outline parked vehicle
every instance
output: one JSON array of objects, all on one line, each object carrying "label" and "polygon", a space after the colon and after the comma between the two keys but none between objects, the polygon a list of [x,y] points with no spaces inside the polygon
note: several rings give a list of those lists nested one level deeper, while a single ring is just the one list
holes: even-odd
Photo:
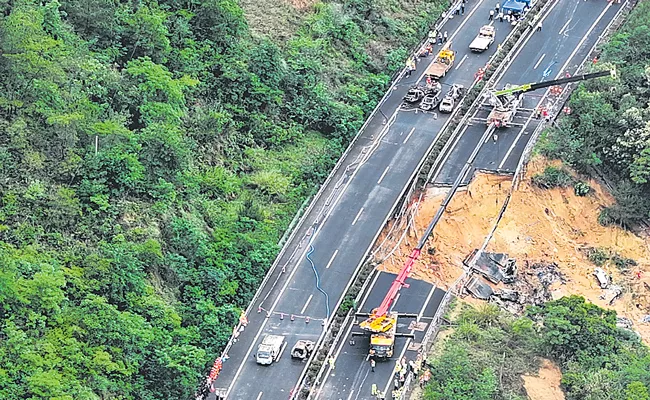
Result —
[{"label": "parked vehicle", "polygon": [[482,52],[488,49],[495,39],[495,27],[490,25],[486,25],[481,27],[477,36],[469,45],[470,50],[476,52]]},{"label": "parked vehicle", "polygon": [[285,342],[285,336],[275,335],[267,335],[259,345],[258,350],[256,354],[256,360],[258,364],[267,365],[271,364],[279,359],[280,356],[286,345]]}]

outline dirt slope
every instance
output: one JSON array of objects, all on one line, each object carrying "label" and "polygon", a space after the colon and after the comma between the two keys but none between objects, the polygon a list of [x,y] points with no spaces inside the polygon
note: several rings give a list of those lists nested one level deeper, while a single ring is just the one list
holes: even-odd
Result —
[{"label": "dirt slope", "polygon": [[524,384],[528,397],[532,400],[564,400],[565,398],[564,394],[560,387],[562,375],[560,369],[550,361],[545,359],[543,361],[537,376],[523,376]]},{"label": "dirt slope", "polygon": [[[594,191],[586,197],[575,196],[572,188],[543,190],[531,185],[530,177],[544,169],[550,163],[543,159],[535,159],[529,165],[527,176],[515,192],[494,236],[486,251],[507,253],[516,260],[522,273],[526,263],[556,262],[568,280],[567,284],[560,287],[556,295],[578,294],[603,307],[609,307],[599,296],[603,293],[592,275],[595,266],[586,257],[584,250],[590,247],[608,248],[639,263],[626,274],[621,274],[615,266],[607,264],[602,268],[612,274],[614,283],[624,287],[625,295],[610,307],[632,320],[636,330],[640,332],[646,341],[650,341],[650,323],[640,323],[642,316],[650,313],[650,246],[648,241],[622,229],[598,225],[597,216],[602,208],[613,203],[613,198],[595,181],[588,182]],[[510,187],[511,177],[479,173],[467,189],[455,196],[429,242],[428,246],[434,249],[432,256],[426,247],[414,270],[413,276],[446,287],[462,274],[462,261],[472,249],[480,247],[492,227]],[[415,223],[416,231],[421,234],[438,208],[445,195],[431,191],[420,205]],[[381,267],[397,272],[417,239],[412,233],[407,238],[393,257]],[[644,271],[639,280],[636,271]]]}]

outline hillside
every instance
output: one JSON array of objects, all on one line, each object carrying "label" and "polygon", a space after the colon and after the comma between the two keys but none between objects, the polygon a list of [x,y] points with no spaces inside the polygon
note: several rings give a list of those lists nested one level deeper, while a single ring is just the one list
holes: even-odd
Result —
[{"label": "hillside", "polygon": [[[384,91],[394,70],[403,65],[406,51],[422,37],[439,12],[441,1],[402,1],[376,0],[329,2],[271,2],[266,10],[250,8],[263,2],[224,0],[120,0],[0,1],[0,279],[0,378],[0,399],[178,399],[190,397],[227,340],[241,309],[246,306],[279,249],[278,242],[302,203],[313,194]],[[285,19],[286,29],[275,30],[259,24],[261,14]],[[286,7],[288,18],[272,5]]]}]

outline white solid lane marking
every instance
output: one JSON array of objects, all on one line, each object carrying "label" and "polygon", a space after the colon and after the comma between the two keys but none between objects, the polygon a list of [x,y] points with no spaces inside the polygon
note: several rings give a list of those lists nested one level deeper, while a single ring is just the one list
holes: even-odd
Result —
[{"label": "white solid lane marking", "polygon": [[333,254],[331,258],[326,266],[326,269],[329,269],[333,262],[335,258],[339,251],[337,248]]},{"label": "white solid lane marking", "polygon": [[[511,153],[514,149],[516,145],[521,137],[524,131],[525,127],[523,127],[518,134],[515,140],[508,150],[503,159],[501,163],[499,164],[498,169],[501,169],[509,157]],[[528,124],[527,122],[526,125]]]},{"label": "white solid lane marking", "polygon": [[261,396],[262,398],[263,392],[260,392],[259,395],[258,395],[256,400],[260,400]]},{"label": "white solid lane marking", "polygon": [[466,54],[461,60],[455,68],[455,70],[458,70],[466,59],[467,59],[468,55]]},{"label": "white solid lane marking", "polygon": [[389,168],[391,167],[389,165],[384,171],[380,177],[377,183],[378,184],[380,184],[383,179],[387,173]]},{"label": "white solid lane marking", "polygon": [[304,314],[305,311],[313,297],[313,295],[314,294],[310,295],[300,312],[302,314]]},{"label": "white solid lane marking", "polygon": [[353,227],[355,225],[364,209],[363,206],[359,211],[355,218],[354,219],[352,223]]},{"label": "white solid lane marking", "polygon": [[540,64],[544,58],[545,56],[545,52],[540,58],[536,64],[535,63],[534,69],[537,69]]},{"label": "white solid lane marking", "polygon": [[562,33],[568,26],[572,19],[573,18],[570,18],[563,27],[562,27],[558,33],[558,34],[562,34]]},{"label": "white solid lane marking", "polygon": [[403,144],[406,144],[408,140],[409,140],[415,129],[415,127],[413,127],[410,131],[406,138],[404,139]]},{"label": "white solid lane marking", "polygon": [[[612,3],[608,3],[608,4],[603,11],[596,20],[591,26],[587,32],[583,37],[574,50],[570,55],[565,63],[559,71],[555,79],[559,78],[570,63],[571,63],[572,59],[578,51],[584,42],[608,10]],[[532,114],[526,122],[520,131],[514,142],[509,149],[499,166],[500,170],[510,155],[516,144],[520,138],[527,126],[530,122],[532,118]],[[548,90],[538,103],[541,104],[548,94]]]}]

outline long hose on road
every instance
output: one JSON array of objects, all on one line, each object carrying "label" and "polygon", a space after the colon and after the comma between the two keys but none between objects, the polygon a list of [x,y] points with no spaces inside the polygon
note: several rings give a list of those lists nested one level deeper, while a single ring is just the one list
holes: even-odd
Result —
[{"label": "long hose on road", "polygon": [[311,257],[312,252],[313,254],[314,248],[311,244],[309,250],[306,256],[306,258],[310,263],[316,278],[316,286],[317,290],[321,292],[325,296],[326,304],[326,311],[327,319],[329,319],[330,315],[329,297],[327,293],[320,287],[320,277],[313,261]]}]

